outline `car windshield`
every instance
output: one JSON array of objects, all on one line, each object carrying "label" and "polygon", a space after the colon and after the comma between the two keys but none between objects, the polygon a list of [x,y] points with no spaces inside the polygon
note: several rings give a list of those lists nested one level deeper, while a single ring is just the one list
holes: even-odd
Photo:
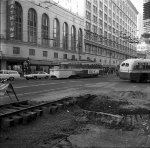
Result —
[{"label": "car windshield", "polygon": [[34,72],[32,73],[34,74],[38,74],[40,72],[36,71]]}]

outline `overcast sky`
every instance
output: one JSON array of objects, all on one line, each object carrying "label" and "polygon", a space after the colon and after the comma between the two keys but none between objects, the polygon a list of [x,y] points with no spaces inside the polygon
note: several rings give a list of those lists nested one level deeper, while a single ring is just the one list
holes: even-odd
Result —
[{"label": "overcast sky", "polygon": [[143,0],[131,0],[131,1],[136,8],[139,13],[142,13],[143,11]]}]

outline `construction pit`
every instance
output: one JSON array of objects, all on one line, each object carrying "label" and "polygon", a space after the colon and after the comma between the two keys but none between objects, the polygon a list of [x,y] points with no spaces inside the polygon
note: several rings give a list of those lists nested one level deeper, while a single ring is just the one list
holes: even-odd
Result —
[{"label": "construction pit", "polygon": [[50,113],[46,114],[46,113],[37,121],[31,123],[27,125],[22,125],[19,127],[0,131],[0,147],[15,148],[55,148],[106,148],[113,147],[117,148],[150,147],[150,101],[149,97],[146,93],[139,91],[112,91],[112,92],[101,94],[87,94],[74,97],[76,103],[72,106],[65,108],[58,112],[51,114]]},{"label": "construction pit", "polygon": [[150,147],[150,108],[149,100],[146,100],[147,96],[145,93],[138,91],[115,91],[109,94],[95,95],[88,94],[82,97],[79,97],[77,105],[83,110],[74,113],[76,125],[77,124],[83,127],[75,133],[70,135],[64,140],[63,140],[54,147],[65,147],[88,148],[98,148],[103,147],[107,148],[112,147],[122,148],[133,147]]}]

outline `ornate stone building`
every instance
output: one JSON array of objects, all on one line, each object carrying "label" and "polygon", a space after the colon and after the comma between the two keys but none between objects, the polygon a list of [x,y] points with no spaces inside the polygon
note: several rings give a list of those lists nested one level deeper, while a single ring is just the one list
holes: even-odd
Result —
[{"label": "ornate stone building", "polygon": [[61,60],[75,60],[84,58],[84,42],[83,38],[84,26],[84,19],[74,14],[59,6],[33,2],[24,0],[1,0],[0,3],[0,36],[0,47],[1,59],[0,61],[1,65],[1,69],[14,69],[22,72],[26,72],[29,67],[31,71],[39,70],[43,70],[48,72],[50,67],[51,67],[52,63],[57,62]]}]

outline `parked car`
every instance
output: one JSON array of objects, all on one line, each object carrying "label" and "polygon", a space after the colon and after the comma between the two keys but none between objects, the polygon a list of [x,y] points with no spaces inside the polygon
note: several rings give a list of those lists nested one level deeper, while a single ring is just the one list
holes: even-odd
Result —
[{"label": "parked car", "polygon": [[39,79],[43,78],[47,79],[51,77],[50,76],[48,73],[41,71],[36,71],[36,72],[29,74],[24,75],[24,76],[27,80],[32,79]]},{"label": "parked car", "polygon": [[0,70],[0,78],[1,80],[5,79],[13,81],[14,80],[17,78],[20,78],[20,73],[19,75],[18,71],[12,70]]}]

